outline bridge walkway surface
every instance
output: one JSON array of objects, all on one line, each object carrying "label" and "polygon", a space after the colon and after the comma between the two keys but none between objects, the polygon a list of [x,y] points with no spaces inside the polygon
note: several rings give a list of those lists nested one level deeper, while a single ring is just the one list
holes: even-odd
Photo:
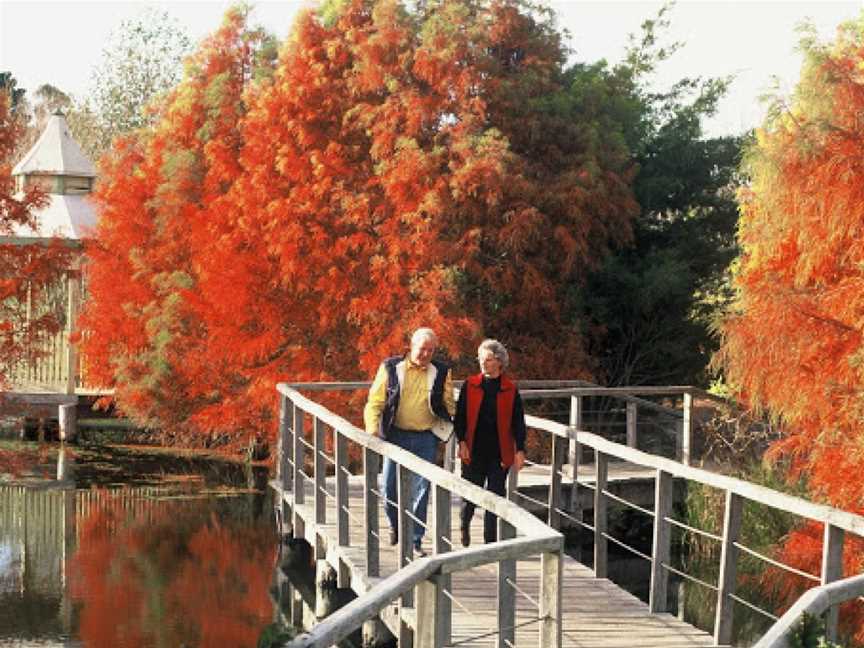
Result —
[{"label": "bridge walkway surface", "polygon": [[[695,628],[668,613],[651,614],[647,604],[607,579],[594,577],[593,570],[565,554],[561,589],[562,607],[562,646],[569,648],[661,648],[716,645],[711,635]],[[452,580],[452,620],[449,646],[484,647],[497,646],[498,610],[498,572],[496,564],[487,564],[454,574]],[[367,578],[365,535],[362,524],[350,524],[350,545],[337,548],[338,522],[314,525],[314,505],[303,504],[296,507],[294,513],[304,520],[306,541],[325,553],[338,552],[339,559],[350,574],[350,587],[359,595],[364,594],[398,571],[399,546],[388,547],[388,524],[382,505],[378,517],[382,546],[380,554],[380,578]],[[514,647],[537,645],[537,607],[540,579],[540,557],[534,556],[517,562],[516,568],[522,592],[516,595]],[[349,517],[359,521],[363,516],[363,477],[349,477]],[[399,632],[399,603],[395,602],[381,612],[381,618],[394,635]],[[483,542],[483,512],[477,509],[471,528],[472,545]],[[460,549],[458,524],[460,501],[456,497],[451,505],[450,519],[454,521],[450,536]],[[411,629],[415,630],[416,614],[414,609],[405,607],[401,614]],[[336,520],[335,502],[328,496],[327,520]],[[542,465],[532,469],[531,484],[539,482]],[[305,488],[306,502],[314,501],[312,484]],[[335,479],[329,478],[326,487],[330,493],[335,492]],[[424,551],[432,551],[427,537],[424,541]],[[610,482],[614,481],[614,471],[610,471]],[[640,471],[630,470],[641,477]]]}]

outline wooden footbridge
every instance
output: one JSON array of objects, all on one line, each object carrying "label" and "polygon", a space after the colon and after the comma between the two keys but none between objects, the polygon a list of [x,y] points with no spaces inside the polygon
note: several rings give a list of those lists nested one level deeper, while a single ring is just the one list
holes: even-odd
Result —
[{"label": "wooden footbridge", "polygon": [[[836,634],[839,603],[864,596],[864,575],[842,578],[842,556],[845,535],[864,536],[864,518],[688,465],[692,446],[690,408],[695,390],[688,388],[604,389],[577,383],[547,385],[521,384],[524,399],[545,399],[540,408],[552,412],[551,401],[569,402],[568,424],[529,415],[529,429],[551,449],[551,465],[534,465],[508,484],[508,498],[498,497],[461,479],[454,467],[452,443],[445,454],[444,467],[433,465],[365,432],[302,393],[367,388],[365,383],[279,385],[281,411],[278,473],[272,485],[278,495],[277,513],[284,533],[310,542],[319,570],[333,570],[338,588],[351,588],[358,598],[315,623],[308,632],[287,645],[292,648],[332,646],[363,626],[384,623],[402,647],[435,648],[447,646],[639,648],[731,645],[737,609],[765,616],[772,629],[756,644],[760,648],[784,647],[793,622],[804,612],[826,615],[829,636]],[[824,524],[823,563],[819,574],[807,574],[755,552],[744,544],[744,507],[769,507]],[[791,610],[780,618],[742,597],[736,576],[740,556],[793,572],[814,585]],[[673,516],[675,485],[684,482],[706,485],[724,495],[725,512],[721,531],[691,528]],[[670,578],[689,581],[708,592],[716,614],[712,633],[699,630],[669,613]],[[676,529],[718,544],[720,557],[713,583],[684,572],[672,558],[672,535]],[[643,602],[607,580],[610,544],[642,559],[650,566],[649,601]],[[621,444],[582,429],[583,403],[591,396],[620,399],[626,414]],[[430,511],[424,542],[429,555],[415,558],[410,541],[416,520],[404,506],[415,473],[431,480]],[[613,509],[629,509],[652,520],[653,536],[650,551],[642,551],[610,533],[609,516]],[[459,546],[457,506],[463,498],[499,516],[499,542],[480,545],[482,515],[475,516],[471,547]],[[642,451],[638,411],[659,413],[674,421],[673,458]],[[398,463],[399,544],[388,546],[379,474],[383,456]],[[590,568],[564,553],[563,525],[575,526],[594,540]],[[649,496],[639,503],[622,496],[621,484],[637,479]],[[641,398],[665,394],[684,404],[684,411],[674,411]],[[527,511],[524,504],[544,508],[542,519]],[[301,620],[297,605],[288,614],[296,625]]]}]

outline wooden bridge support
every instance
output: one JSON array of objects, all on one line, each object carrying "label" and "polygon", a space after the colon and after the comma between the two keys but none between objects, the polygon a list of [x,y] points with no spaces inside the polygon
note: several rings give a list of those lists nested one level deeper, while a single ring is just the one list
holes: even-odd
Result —
[{"label": "wooden bridge support", "polygon": [[378,617],[374,617],[364,622],[362,628],[362,648],[381,648],[387,645],[391,645],[394,639],[392,634],[384,623]]}]

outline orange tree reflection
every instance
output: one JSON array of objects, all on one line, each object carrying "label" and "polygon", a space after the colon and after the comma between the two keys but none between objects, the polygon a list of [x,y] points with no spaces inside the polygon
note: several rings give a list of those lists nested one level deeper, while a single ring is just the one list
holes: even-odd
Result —
[{"label": "orange tree reflection", "polygon": [[233,499],[177,501],[149,500],[129,505],[129,499],[115,498],[79,521],[77,554],[68,563],[71,595],[77,610],[79,639],[88,647],[205,646],[254,646],[261,631],[272,619],[272,606],[267,595],[277,546],[274,537],[265,520],[254,520],[241,510],[244,503]]}]

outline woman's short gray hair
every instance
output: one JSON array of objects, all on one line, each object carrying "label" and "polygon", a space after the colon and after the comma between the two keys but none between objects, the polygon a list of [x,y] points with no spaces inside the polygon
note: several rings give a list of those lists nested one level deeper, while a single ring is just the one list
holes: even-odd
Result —
[{"label": "woman's short gray hair", "polygon": [[478,358],[482,351],[487,350],[491,351],[501,364],[503,369],[507,368],[509,364],[509,354],[505,346],[495,339],[485,339],[480,344],[478,348]]}]

